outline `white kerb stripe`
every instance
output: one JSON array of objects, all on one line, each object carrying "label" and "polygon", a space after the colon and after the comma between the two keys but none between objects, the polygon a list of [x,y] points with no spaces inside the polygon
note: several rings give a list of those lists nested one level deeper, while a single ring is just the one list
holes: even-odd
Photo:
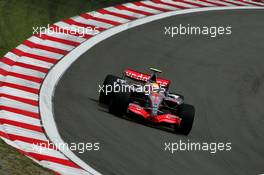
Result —
[{"label": "white kerb stripe", "polygon": [[74,42],[81,43],[85,41],[86,41],[86,39],[76,36],[64,33],[57,31],[57,33],[55,29],[55,31],[49,30],[45,30],[45,34],[49,36],[52,36],[53,37],[62,39]]},{"label": "white kerb stripe", "polygon": [[[66,30],[70,31],[71,34],[78,34],[80,39],[81,38],[82,38],[86,40],[87,39],[83,38],[84,34],[90,35],[94,35],[94,28],[92,25],[90,28],[86,27],[84,27],[76,25],[71,25],[67,23],[63,22],[58,22],[57,25],[61,27],[59,28],[64,28],[64,30]],[[73,17],[72,20],[74,20]],[[83,22],[82,24],[84,24]]]},{"label": "white kerb stripe", "polygon": [[249,6],[249,4],[245,3],[244,3],[240,1],[234,0],[236,1],[232,0],[225,0],[229,2],[235,2],[233,3],[239,4],[245,6]]},{"label": "white kerb stripe", "polygon": [[189,2],[193,2],[197,4],[204,5],[210,7],[214,7],[215,5],[201,1],[197,0],[196,1],[190,0],[183,0],[187,3]]},{"label": "white kerb stripe", "polygon": [[26,122],[28,124],[36,126],[42,126],[39,119],[34,118],[19,114],[10,112],[8,111],[0,110],[0,118],[5,119],[6,119],[10,120],[24,123]]},{"label": "white kerb stripe", "polygon": [[34,36],[28,39],[28,40],[34,43],[36,43],[40,45],[46,46],[59,49],[66,51],[70,51],[75,47],[68,45],[57,42],[48,40],[43,40],[40,38]]},{"label": "white kerb stripe", "polygon": [[[54,149],[43,146],[35,145],[37,144],[32,144],[21,141],[15,141],[15,142],[20,148],[21,149],[24,151],[31,153],[35,153],[43,155],[50,156],[56,158],[58,158],[68,160],[65,156],[58,151]],[[51,146],[53,146],[52,144]]]},{"label": "white kerb stripe", "polygon": [[78,17],[72,18],[74,20],[80,23],[81,23],[85,24],[99,27],[107,29],[113,27],[113,25],[106,23],[97,21],[92,19],[87,19],[83,17],[79,16]]},{"label": "white kerb stripe", "polygon": [[48,142],[49,141],[46,137],[44,133],[42,133],[26,129],[14,126],[13,125],[3,124],[4,129],[7,134],[11,134],[19,136],[26,137],[39,140]]},{"label": "white kerb stripe", "polygon": [[32,100],[38,100],[38,96],[39,95],[35,94],[21,90],[15,88],[7,87],[9,86],[4,86],[0,88],[0,93],[7,94],[7,95],[14,94],[18,97],[25,98]]},{"label": "white kerb stripe", "polygon": [[39,112],[39,110],[37,106],[32,106],[32,105],[21,102],[14,100],[4,97],[0,97],[0,103],[3,104],[5,105],[3,106],[5,106],[18,109],[23,110],[30,112],[37,113]]},{"label": "white kerb stripe", "polygon": [[11,68],[12,67],[0,61],[0,69],[2,69],[6,71],[9,71]]},{"label": "white kerb stripe", "polygon": [[91,173],[88,172],[78,168],[74,168],[72,167],[66,166],[52,162],[46,161],[41,161],[41,164],[45,167],[52,169],[55,171],[64,175],[93,175],[97,174],[95,175],[100,175],[99,173],[95,173],[91,172]]},{"label": "white kerb stripe", "polygon": [[[167,0],[162,0],[162,2],[166,2],[172,4],[182,6],[188,8],[195,8],[199,6],[195,6],[191,4],[189,4],[188,2],[180,1],[175,2],[177,1]],[[196,2],[195,0],[194,2]]]},{"label": "white kerb stripe", "polygon": [[[9,52],[3,57],[5,57],[15,62],[18,62],[27,64],[40,67],[47,68],[51,68],[49,67],[53,65],[51,65],[47,66],[46,63],[47,62],[39,61],[42,63],[38,64],[38,60],[30,58],[20,57],[17,55],[11,52]],[[35,70],[25,68],[20,66],[14,65],[12,68],[12,70],[17,71],[19,71],[15,69],[21,69],[22,72],[22,68],[25,75],[31,75],[32,73],[34,74],[36,73]],[[1,68],[4,68],[6,70],[10,70],[11,67],[4,63],[0,63],[1,66],[4,66]],[[45,76],[44,73],[39,72],[39,73],[41,77]],[[44,64],[45,66],[43,66]],[[35,60],[37,61],[34,61]]]},{"label": "white kerb stripe", "polygon": [[151,1],[144,1],[141,3],[145,3],[144,4],[152,6],[161,8],[165,10],[177,10],[180,9],[172,6],[171,6],[158,3],[155,3]]},{"label": "white kerb stripe", "polygon": [[63,57],[64,55],[56,53],[41,49],[33,48],[31,48],[23,44],[20,45],[16,48],[24,52],[33,54],[41,56],[55,59],[59,59]]},{"label": "white kerb stripe", "polygon": [[259,2],[253,1],[253,2],[252,1],[244,0],[242,1],[246,1],[254,3],[255,4],[256,4],[260,5],[264,7],[264,2]]},{"label": "white kerb stripe", "polygon": [[120,23],[125,23],[129,21],[130,20],[128,20],[124,18],[119,17],[107,14],[102,14],[98,12],[94,11],[94,12],[87,13],[89,14],[95,17],[96,17],[112,21]]},{"label": "white kerb stripe", "polygon": [[105,9],[111,12],[114,12],[120,14],[129,16],[135,18],[141,18],[147,16],[142,14],[141,14],[125,10],[121,10],[114,7],[109,7],[105,8]]},{"label": "white kerb stripe", "polygon": [[154,14],[156,14],[163,13],[161,11],[146,7],[142,6],[138,6],[134,4],[130,3],[126,4],[124,4],[124,6],[137,10],[139,10],[147,12]]},{"label": "white kerb stripe", "polygon": [[18,73],[23,75],[32,76],[34,77],[43,79],[45,76],[47,74],[36,70],[27,68],[14,65],[13,67],[12,65],[12,68],[10,72]]},{"label": "white kerb stripe", "polygon": [[40,83],[32,82],[34,81],[27,80],[20,78],[16,78],[18,77],[8,75],[7,77],[6,75],[5,82],[14,84],[23,86],[36,89],[40,89]]},{"label": "white kerb stripe", "polygon": [[215,0],[211,1],[213,0],[208,0],[208,2],[213,2],[227,6],[237,6],[235,5],[230,3],[222,2],[224,1]]},{"label": "white kerb stripe", "polygon": [[17,61],[19,62],[29,64],[35,66],[37,66],[49,69],[51,67],[55,64],[51,63],[37,59],[29,57],[24,56],[20,58],[23,58]]}]

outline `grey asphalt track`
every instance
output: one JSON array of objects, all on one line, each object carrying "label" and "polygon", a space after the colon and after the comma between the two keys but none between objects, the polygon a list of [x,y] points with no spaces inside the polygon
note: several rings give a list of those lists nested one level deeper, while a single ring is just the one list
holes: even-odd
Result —
[{"label": "grey asphalt track", "polygon": [[[54,105],[55,119],[62,137],[67,143],[90,142],[100,142],[100,151],[86,152],[82,154],[76,153],[79,157],[100,172],[107,175],[121,175],[125,174],[134,175],[153,175],[164,174],[169,175],[182,174],[186,175],[199,174],[238,174],[255,175],[264,172],[264,110],[263,106],[264,92],[264,19],[264,10],[238,10],[232,11],[205,12],[172,17],[137,27],[114,36],[100,43],[79,58],[64,75],[57,86],[54,99]],[[188,137],[145,126],[107,114],[106,109],[97,104],[98,96],[98,85],[101,84],[106,74],[114,74],[119,75],[127,67],[133,68],[140,71],[148,71],[147,67],[157,67],[164,71],[163,76],[172,80],[171,89],[185,95],[186,102],[194,105],[197,109],[193,129]],[[202,36],[184,36],[171,38],[164,35],[164,26],[174,26],[179,24],[196,26],[232,26],[232,35],[213,38]],[[179,140],[187,142],[232,142],[232,151],[219,151],[213,154],[208,151],[183,151],[172,154],[165,150],[164,142],[179,142]]]}]

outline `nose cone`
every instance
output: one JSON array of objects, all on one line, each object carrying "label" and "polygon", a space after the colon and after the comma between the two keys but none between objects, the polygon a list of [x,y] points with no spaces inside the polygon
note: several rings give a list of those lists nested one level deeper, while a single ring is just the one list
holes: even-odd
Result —
[{"label": "nose cone", "polygon": [[159,107],[164,97],[158,93],[154,92],[156,93],[151,93],[149,96],[149,98],[151,102],[151,112],[152,116],[154,116],[158,115]]}]

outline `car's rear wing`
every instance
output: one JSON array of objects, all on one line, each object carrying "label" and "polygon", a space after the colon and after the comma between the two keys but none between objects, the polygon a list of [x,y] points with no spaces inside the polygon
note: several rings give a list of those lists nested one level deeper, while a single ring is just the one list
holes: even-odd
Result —
[{"label": "car's rear wing", "polygon": [[[126,69],[124,72],[124,76],[128,77],[132,79],[140,81],[145,82],[150,78],[150,75],[135,71],[131,69]],[[170,83],[170,80],[165,79],[161,78],[157,78],[157,83],[166,87],[169,87]]]}]

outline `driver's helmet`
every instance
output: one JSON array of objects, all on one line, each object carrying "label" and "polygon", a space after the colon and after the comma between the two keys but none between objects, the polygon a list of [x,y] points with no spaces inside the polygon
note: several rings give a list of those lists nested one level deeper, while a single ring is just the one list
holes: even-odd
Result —
[{"label": "driver's helmet", "polygon": [[160,88],[159,84],[155,82],[150,83],[146,84],[146,90],[145,88],[146,92],[150,93],[154,92],[158,92]]}]

